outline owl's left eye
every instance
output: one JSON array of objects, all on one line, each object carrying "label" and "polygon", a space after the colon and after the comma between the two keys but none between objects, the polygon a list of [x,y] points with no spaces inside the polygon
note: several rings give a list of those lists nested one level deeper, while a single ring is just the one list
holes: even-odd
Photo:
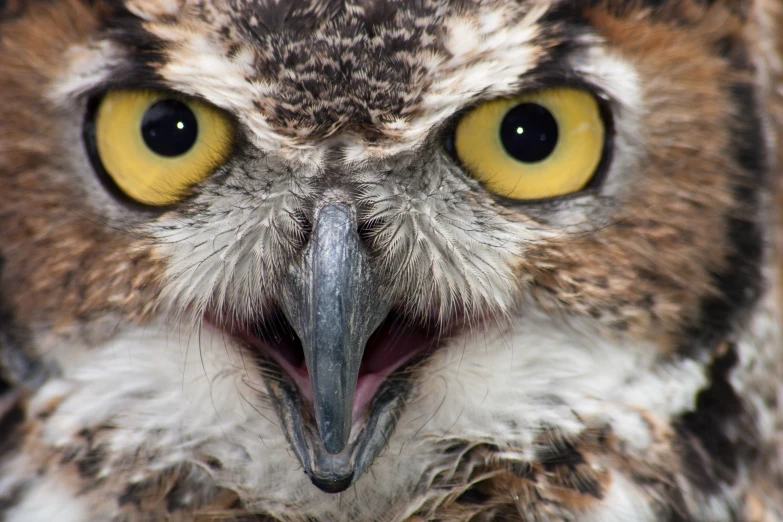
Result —
[{"label": "owl's left eye", "polygon": [[454,151],[471,175],[479,181],[491,192],[497,195],[519,200],[543,199],[574,193],[584,188],[595,175],[603,156],[606,131],[596,99],[586,91],[570,88],[553,88],[529,93],[516,98],[495,100],[482,104],[464,116],[457,125],[453,140]]},{"label": "owl's left eye", "polygon": [[232,127],[228,117],[220,110],[198,101],[175,97],[161,92],[141,90],[119,90],[110,92],[100,101],[94,116],[93,126],[87,138],[104,171],[124,194],[140,203],[153,206],[165,206],[181,200],[192,186],[206,179],[228,157],[233,139]]}]

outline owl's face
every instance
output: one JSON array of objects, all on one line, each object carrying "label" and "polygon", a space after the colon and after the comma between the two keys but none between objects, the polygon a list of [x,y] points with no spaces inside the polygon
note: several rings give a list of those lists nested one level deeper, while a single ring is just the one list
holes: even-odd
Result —
[{"label": "owl's face", "polygon": [[[299,498],[303,514],[329,514],[337,505],[309,485],[304,474],[322,491],[384,491],[376,505],[351,507],[357,521],[394,509],[399,496],[422,498],[407,514],[434,501],[422,492],[456,479],[455,457],[478,445],[489,445],[518,463],[541,463],[557,439],[576,441],[600,428],[637,445],[693,408],[695,394],[709,383],[708,355],[749,317],[762,287],[762,208],[766,159],[756,42],[748,38],[749,10],[744,2],[391,1],[137,0],[85,2],[60,0],[21,6],[11,3],[0,31],[0,84],[7,103],[0,111],[0,172],[4,300],[27,351],[70,388],[57,394],[55,447],[94,429],[105,445],[98,465],[104,474],[144,473],[192,462],[207,469],[215,484],[235,490],[248,509],[280,516]],[[604,466],[578,500],[588,504],[621,482]]]}]

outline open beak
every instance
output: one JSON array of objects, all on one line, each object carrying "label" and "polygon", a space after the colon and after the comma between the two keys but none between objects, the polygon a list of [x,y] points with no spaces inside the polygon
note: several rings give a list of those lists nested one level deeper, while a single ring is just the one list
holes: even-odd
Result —
[{"label": "open beak", "polygon": [[275,397],[282,428],[305,472],[318,488],[331,493],[344,491],[366,471],[389,440],[413,387],[412,375],[405,368],[438,347],[454,330],[459,321],[441,322],[412,317],[406,314],[404,302],[395,302],[389,281],[377,274],[359,236],[356,216],[347,204],[331,202],[316,209],[309,243],[284,278],[280,294],[271,307],[252,322],[215,320],[216,313],[206,318],[242,341],[246,346],[263,354],[263,360],[289,378],[266,380],[268,392]]},{"label": "open beak", "polygon": [[330,455],[339,455],[346,447],[351,436],[354,396],[365,347],[369,338],[391,311],[392,302],[373,272],[368,257],[359,237],[355,218],[347,204],[329,203],[318,210],[315,216],[312,235],[301,262],[292,269],[281,302],[283,311],[301,342],[312,388],[313,406],[319,433],[323,446]]}]

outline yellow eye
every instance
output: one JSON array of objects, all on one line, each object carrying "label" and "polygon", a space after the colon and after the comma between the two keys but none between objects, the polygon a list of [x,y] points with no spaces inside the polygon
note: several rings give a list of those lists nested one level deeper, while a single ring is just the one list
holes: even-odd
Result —
[{"label": "yellow eye", "polygon": [[225,115],[217,109],[198,101],[181,99],[160,92],[139,90],[111,91],[102,99],[95,115],[94,134],[94,147],[106,172],[126,195],[143,204],[158,206],[172,204],[186,196],[189,188],[207,178],[228,157],[233,139],[232,126]]},{"label": "yellow eye", "polygon": [[598,105],[594,97],[585,91],[569,88],[554,88],[530,93],[516,98],[496,100],[483,104],[469,113],[457,124],[454,140],[455,152],[473,176],[494,194],[520,200],[547,198],[573,193],[584,188],[593,176],[601,160],[604,147],[605,131]]}]

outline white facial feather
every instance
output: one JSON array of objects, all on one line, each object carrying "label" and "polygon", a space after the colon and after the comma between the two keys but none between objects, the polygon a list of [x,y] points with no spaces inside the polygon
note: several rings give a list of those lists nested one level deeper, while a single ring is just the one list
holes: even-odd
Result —
[{"label": "white facial feather", "polygon": [[[340,504],[343,494],[374,500],[355,504],[357,511],[349,520],[378,520],[387,516],[401,490],[454,464],[438,452],[450,439],[499,445],[514,459],[530,462],[536,457],[529,450],[544,427],[557,429],[566,440],[577,436],[590,425],[609,424],[617,437],[641,457],[654,441],[639,412],[653,412],[662,422],[693,407],[692,400],[706,379],[697,365],[687,362],[660,365],[653,347],[624,343],[613,344],[550,317],[530,306],[511,331],[489,327],[453,340],[427,361],[389,445],[369,472],[349,491],[338,496],[322,493],[309,483],[284,438],[252,355],[220,332],[204,325],[199,332],[186,325],[174,330],[170,325],[128,330],[110,342],[80,356],[62,359],[62,375],[38,391],[38,403],[61,402],[45,425],[44,442],[64,449],[80,430],[108,424],[116,427],[109,439],[111,456],[97,474],[108,478],[125,468],[138,470],[135,479],[141,481],[150,473],[178,464],[203,462],[210,456],[221,460],[225,469],[213,472],[219,485],[245,492],[251,506],[283,516],[286,502],[296,498],[300,514],[346,520]],[[615,473],[608,494],[614,500],[579,520],[651,521],[655,519],[640,500],[640,491]],[[30,491],[20,513],[43,520],[43,508],[33,509],[37,489]],[[424,496],[407,507],[413,509],[427,500]],[[153,457],[141,465],[139,455]],[[65,508],[78,514],[78,504]]]},{"label": "white facial feather", "polygon": [[[24,500],[19,504],[3,514],[5,522],[49,522],[55,520],[59,522],[83,522],[90,518],[89,507],[79,499],[74,497],[73,492],[67,486],[54,478],[38,480],[25,496]],[[0,484],[0,494],[3,488]]]}]

